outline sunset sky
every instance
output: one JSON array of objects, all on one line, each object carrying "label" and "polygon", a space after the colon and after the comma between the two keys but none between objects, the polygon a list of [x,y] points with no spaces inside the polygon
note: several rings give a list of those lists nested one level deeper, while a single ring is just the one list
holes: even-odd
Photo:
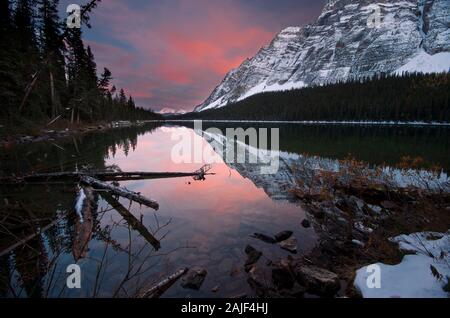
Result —
[{"label": "sunset sky", "polygon": [[[91,46],[95,55],[99,70],[106,66],[113,72],[114,82],[118,88],[122,87],[137,100],[137,105],[156,110],[167,108],[190,110],[207,98],[215,86],[219,84],[228,71],[240,65],[245,58],[253,56],[261,47],[269,43],[276,33],[288,26],[300,26],[313,21],[319,15],[325,0],[140,0],[103,0],[93,14],[91,19],[92,29],[85,31],[86,43]],[[69,3],[77,3],[72,0],[63,0],[61,4],[64,8]]]}]

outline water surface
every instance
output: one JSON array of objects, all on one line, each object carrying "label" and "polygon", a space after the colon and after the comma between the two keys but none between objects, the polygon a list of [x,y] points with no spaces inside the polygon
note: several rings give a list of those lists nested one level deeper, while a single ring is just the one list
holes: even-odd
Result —
[{"label": "water surface", "polygon": [[[132,213],[162,243],[158,252],[116,211],[108,205],[99,192],[96,196],[98,208],[95,214],[94,230],[87,255],[78,262],[82,270],[82,287],[79,291],[66,289],[66,267],[75,262],[72,251],[78,219],[74,207],[76,183],[1,186],[1,204],[17,202],[40,221],[21,228],[13,223],[0,229],[0,246],[2,250],[40,225],[41,227],[58,217],[58,226],[54,227],[0,259],[1,267],[0,295],[4,297],[80,297],[103,296],[130,297],[143,287],[151,285],[180,268],[198,266],[205,268],[209,272],[200,291],[183,289],[178,282],[163,296],[168,297],[230,297],[244,293],[253,295],[246,282],[244,249],[248,243],[264,252],[264,261],[277,259],[289,253],[276,246],[263,243],[249,237],[254,231],[271,235],[284,230],[292,230],[299,243],[299,254],[306,253],[317,244],[314,229],[304,229],[299,225],[306,215],[296,203],[278,199],[245,170],[245,166],[227,165],[208,143],[188,127],[168,126],[162,127],[150,126],[120,129],[59,140],[18,146],[1,150],[1,173],[6,174],[32,172],[67,171],[78,169],[103,169],[113,166],[125,171],[163,171],[192,172],[209,162],[173,163],[172,151],[178,141],[174,136],[197,139],[214,159],[213,171],[216,175],[207,177],[206,181],[195,181],[190,178],[120,182],[121,185],[157,201],[161,205],[158,212],[121,199],[120,203]],[[331,159],[342,159],[349,156],[375,164],[387,163],[393,165],[404,156],[422,157],[428,162],[439,164],[446,170],[450,169],[449,148],[449,129],[437,128],[280,125],[280,150],[291,153],[308,154]],[[2,217],[9,215],[8,211],[2,210]],[[263,125],[270,128],[275,125]]]}]

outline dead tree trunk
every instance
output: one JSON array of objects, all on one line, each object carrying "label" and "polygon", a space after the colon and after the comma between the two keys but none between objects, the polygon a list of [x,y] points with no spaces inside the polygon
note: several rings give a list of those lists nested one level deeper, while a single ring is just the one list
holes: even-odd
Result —
[{"label": "dead tree trunk", "polygon": [[58,116],[51,120],[47,125],[48,126],[52,125],[54,123],[62,117],[62,115],[58,115]]},{"label": "dead tree trunk", "polygon": [[71,112],[71,120],[70,121],[72,125],[74,122],[74,111],[75,113],[74,107],[72,107]]},{"label": "dead tree trunk", "polygon": [[101,195],[104,200],[122,216],[125,220],[132,228],[138,232],[145,238],[147,242],[153,246],[155,250],[159,250],[161,247],[160,241],[156,239],[140,221],[119,202],[115,199],[108,193],[102,193]]},{"label": "dead tree trunk", "polygon": [[[42,182],[66,180],[72,179],[77,180],[84,176],[90,176],[102,181],[128,181],[133,180],[156,179],[174,178],[191,177],[195,177],[200,176],[198,172],[187,173],[169,172],[91,172],[87,173],[81,172],[55,172],[57,173],[35,174],[19,178],[11,177],[0,178],[0,183],[16,183],[21,181],[26,182]],[[202,174],[202,176],[209,175],[215,175],[212,173],[208,174]]]},{"label": "dead tree trunk", "polygon": [[50,96],[52,112],[52,118],[56,118],[57,117],[57,113],[55,99],[55,92],[54,77],[52,71],[49,72],[50,84]]},{"label": "dead tree trunk", "polygon": [[21,113],[26,103],[31,92],[33,88],[36,83],[41,71],[41,69],[34,74],[31,82],[27,88],[26,91],[25,95],[19,107],[19,113]]},{"label": "dead tree trunk", "polygon": [[185,268],[178,271],[174,274],[168,277],[146,291],[141,295],[140,294],[139,298],[158,298],[166,291],[178,280],[184,275],[185,275],[189,268]]},{"label": "dead tree trunk", "polygon": [[155,210],[159,210],[159,204],[156,202],[146,198],[138,193],[133,192],[126,189],[117,187],[98,180],[94,178],[87,176],[81,176],[81,182],[86,185],[92,186],[93,188],[98,189],[106,190],[112,193],[131,200],[144,205],[151,208]]}]

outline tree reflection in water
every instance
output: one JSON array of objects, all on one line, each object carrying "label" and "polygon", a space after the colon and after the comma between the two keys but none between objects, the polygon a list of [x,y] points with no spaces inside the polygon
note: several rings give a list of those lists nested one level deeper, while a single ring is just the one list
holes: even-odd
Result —
[{"label": "tree reflection in water", "polygon": [[[154,270],[175,250],[158,253],[161,244],[168,233],[171,221],[161,223],[155,212],[153,225],[143,225],[142,215],[137,217],[131,213],[131,202],[127,209],[123,200],[105,193],[93,191],[93,201],[89,216],[83,219],[78,216],[74,209],[77,185],[69,182],[56,184],[49,183],[43,184],[2,185],[0,213],[0,251],[8,252],[0,257],[0,297],[31,297],[35,298],[56,297],[135,297],[166,273]],[[153,126],[137,127],[112,130],[104,134],[96,134],[74,137],[58,143],[59,147],[49,147],[47,143],[18,146],[13,151],[3,155],[6,166],[1,168],[4,175],[56,171],[74,171],[78,169],[92,169],[98,171],[118,171],[118,166],[105,166],[105,159],[122,149],[125,155],[136,150],[139,135],[153,131],[158,126]],[[83,284],[81,290],[71,290],[66,287],[66,280],[69,274],[65,269],[72,263],[80,264]],[[190,247],[181,245],[180,249]]]}]

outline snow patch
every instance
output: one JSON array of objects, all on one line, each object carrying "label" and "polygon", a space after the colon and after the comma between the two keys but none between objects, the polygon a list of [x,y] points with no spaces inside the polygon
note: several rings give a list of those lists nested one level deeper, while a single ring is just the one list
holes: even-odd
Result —
[{"label": "snow patch", "polygon": [[450,52],[443,52],[431,55],[423,51],[408,61],[408,63],[398,69],[393,73],[400,75],[405,72],[414,73],[412,72],[429,73],[435,73],[450,72]]},{"label": "snow patch", "polygon": [[158,113],[163,115],[170,114],[184,114],[188,112],[182,109],[178,110],[168,107],[166,107],[157,112]]},{"label": "snow patch", "polygon": [[[235,102],[241,101],[253,95],[266,92],[287,91],[287,90],[304,88],[306,85],[304,82],[301,81],[297,82],[288,82],[284,84],[279,84],[277,83],[270,85],[264,82],[259,84],[248,90],[245,94],[238,98]],[[212,103],[198,110],[199,112],[211,109],[221,108],[229,104],[229,101],[223,98],[220,98]]]},{"label": "snow patch", "polygon": [[84,221],[82,210],[85,199],[87,198],[85,193],[84,190],[85,189],[79,188],[78,194],[76,200],[75,208],[76,212],[80,219],[80,222],[83,223]]},{"label": "snow patch", "polygon": [[373,233],[373,229],[369,227],[367,227],[361,222],[356,222],[354,225],[355,228],[360,231],[364,233],[371,234],[369,233]]},{"label": "snow patch", "polygon": [[279,37],[286,39],[292,39],[297,37],[299,32],[303,29],[300,27],[296,27],[292,26],[284,29],[278,34],[278,38]]},{"label": "snow patch", "polygon": [[300,81],[298,82],[288,82],[284,84],[280,84],[276,83],[271,85],[267,85],[267,83],[263,83],[259,84],[248,91],[247,93],[240,97],[237,101],[241,101],[253,95],[266,92],[285,91],[289,90],[294,89],[304,88],[306,86],[304,82]]},{"label": "snow patch", "polygon": [[[450,275],[450,231],[444,234],[431,232],[416,233],[409,235],[401,235],[390,240],[398,243],[401,250],[416,253],[412,255],[405,256],[400,264],[392,266],[381,263],[374,264],[381,268],[381,288],[377,289],[368,287],[367,280],[373,272],[366,272],[369,266],[359,269],[356,274],[354,285],[362,294],[366,298],[445,298],[449,297],[449,293],[444,291],[444,287],[448,282]],[[433,273],[434,269],[441,277],[436,277]]]},{"label": "snow patch", "polygon": [[205,107],[197,110],[199,112],[210,109],[219,108],[226,106],[228,102],[222,98],[221,98],[217,100]]}]

